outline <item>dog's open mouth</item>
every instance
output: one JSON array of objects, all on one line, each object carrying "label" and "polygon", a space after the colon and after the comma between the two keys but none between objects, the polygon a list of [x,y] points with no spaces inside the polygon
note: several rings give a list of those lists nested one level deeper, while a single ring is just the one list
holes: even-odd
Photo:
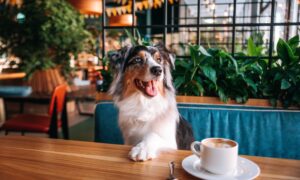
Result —
[{"label": "dog's open mouth", "polygon": [[141,91],[146,95],[150,97],[152,97],[156,96],[158,92],[157,85],[157,81],[155,80],[153,80],[146,82],[136,79],[134,81],[137,88]]}]

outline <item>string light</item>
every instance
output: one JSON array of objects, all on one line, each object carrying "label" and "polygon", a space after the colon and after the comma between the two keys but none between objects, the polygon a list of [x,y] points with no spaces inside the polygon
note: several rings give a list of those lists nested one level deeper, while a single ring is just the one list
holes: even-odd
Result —
[{"label": "string light", "polygon": [[210,9],[214,10],[216,5],[214,4],[216,3],[212,3],[210,6]]},{"label": "string light", "polygon": [[229,15],[227,10],[225,10],[224,15],[224,16],[228,16]]}]

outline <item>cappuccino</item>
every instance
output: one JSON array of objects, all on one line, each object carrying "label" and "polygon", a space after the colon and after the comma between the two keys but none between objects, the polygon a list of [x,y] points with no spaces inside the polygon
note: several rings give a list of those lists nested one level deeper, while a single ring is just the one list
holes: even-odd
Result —
[{"label": "cappuccino", "polygon": [[220,139],[222,138],[218,139],[211,139],[205,142],[205,146],[206,145],[213,148],[231,148],[237,145],[232,141],[224,139]]},{"label": "cappuccino", "polygon": [[224,174],[231,173],[235,170],[237,166],[238,152],[238,143],[234,141],[229,139],[219,138],[206,138],[208,139],[204,139],[200,142],[196,141],[191,144],[191,149],[193,153],[201,159],[201,167],[207,171],[208,171],[215,174]]}]

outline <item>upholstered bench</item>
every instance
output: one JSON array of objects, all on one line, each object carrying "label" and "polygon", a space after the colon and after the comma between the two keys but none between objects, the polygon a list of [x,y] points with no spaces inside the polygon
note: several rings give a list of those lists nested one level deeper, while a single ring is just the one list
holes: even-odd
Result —
[{"label": "upholstered bench", "polygon": [[27,96],[32,93],[32,88],[28,86],[0,86],[0,97],[8,97],[15,96],[13,97],[18,97],[22,96],[21,97]]},{"label": "upholstered bench", "polygon": [[32,90],[32,88],[28,86],[0,86],[0,126],[4,123],[5,119],[5,113],[4,102],[2,98],[3,97],[23,97],[28,95],[31,94]]},{"label": "upholstered bench", "polygon": [[[178,103],[178,107],[181,114],[192,126],[194,133],[195,139],[198,140],[209,137],[220,137],[229,138],[235,140],[239,143],[239,153],[245,155],[249,155],[275,157],[296,159],[300,159],[300,110],[291,110],[257,107],[238,105],[213,105],[194,103]],[[121,144],[123,143],[122,136],[118,128],[117,117],[118,113],[112,101],[100,101],[95,108],[95,141],[98,142]]]}]

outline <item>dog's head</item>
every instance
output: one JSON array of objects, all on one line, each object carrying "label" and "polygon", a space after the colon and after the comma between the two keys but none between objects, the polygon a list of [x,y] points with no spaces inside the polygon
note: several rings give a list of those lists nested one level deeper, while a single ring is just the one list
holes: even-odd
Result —
[{"label": "dog's head", "polygon": [[112,83],[110,88],[110,92],[114,97],[115,100],[119,100],[127,97],[135,93],[140,93],[145,96],[151,98],[156,96],[159,94],[163,96],[165,95],[166,91],[171,91],[174,93],[171,74],[171,70],[174,66],[174,56],[161,44],[154,46],[131,46],[125,47],[109,55],[110,62],[110,66],[114,75],[114,79]]}]

